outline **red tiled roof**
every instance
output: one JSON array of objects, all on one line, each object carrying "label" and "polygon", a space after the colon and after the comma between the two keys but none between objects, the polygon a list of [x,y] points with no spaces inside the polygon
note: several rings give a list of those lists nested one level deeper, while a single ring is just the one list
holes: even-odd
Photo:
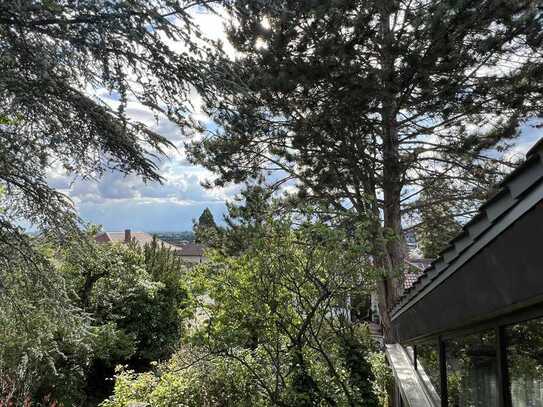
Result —
[{"label": "red tiled roof", "polygon": [[414,259],[405,259],[405,262],[411,267],[406,270],[404,274],[404,280],[403,285],[405,290],[411,288],[418,278],[424,274],[424,270],[431,265],[432,260],[428,259]]},{"label": "red tiled roof", "polygon": [[414,272],[408,271],[404,273],[404,289],[406,290],[410,288],[417,280],[420,276],[424,274],[423,272]]}]

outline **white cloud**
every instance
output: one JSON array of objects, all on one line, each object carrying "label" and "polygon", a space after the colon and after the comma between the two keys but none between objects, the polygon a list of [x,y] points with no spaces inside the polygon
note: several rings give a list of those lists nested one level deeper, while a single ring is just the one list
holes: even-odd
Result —
[{"label": "white cloud", "polygon": [[[129,118],[144,123],[154,131],[166,137],[175,146],[167,150],[168,157],[156,163],[160,174],[164,179],[163,183],[145,183],[136,175],[126,175],[116,172],[108,172],[98,180],[85,180],[68,175],[60,163],[53,163],[48,172],[48,181],[50,185],[69,196],[78,208],[83,219],[96,223],[103,223],[106,229],[134,226],[144,230],[181,230],[190,228],[193,217],[197,218],[203,209],[208,205],[219,217],[225,210],[224,202],[231,197],[240,189],[236,186],[207,190],[200,185],[204,180],[212,178],[213,174],[201,167],[190,165],[183,145],[191,135],[185,133],[175,124],[162,115],[154,113],[137,101],[135,97],[129,94],[125,113]],[[219,7],[213,12],[200,7],[194,7],[191,12],[194,21],[201,29],[206,39],[223,43],[223,51],[232,58],[236,55],[234,48],[228,43],[225,31],[225,21],[229,20],[224,9]],[[89,87],[85,92],[116,109],[119,105],[119,95],[102,88]],[[204,124],[209,123],[209,118],[203,111],[202,100],[196,90],[191,90],[189,101],[193,111],[190,116]],[[183,42],[175,42],[168,38],[164,38],[170,47],[180,52],[190,52]],[[185,219],[172,219],[183,215]],[[206,40],[197,40],[204,44]]]},{"label": "white cloud", "polygon": [[[213,178],[213,174],[201,167],[191,165],[188,161],[183,145],[188,136],[176,125],[162,115],[156,115],[130,96],[125,112],[130,118],[142,122],[172,142],[175,147],[168,150],[168,158],[157,163],[159,172],[164,179],[164,184],[146,183],[136,176],[110,172],[97,181],[76,179],[67,175],[61,165],[56,163],[50,168],[48,180],[51,186],[65,193],[72,198],[83,218],[94,223],[100,223],[110,230],[120,230],[126,227],[143,230],[185,230],[191,228],[192,218],[197,218],[203,209],[209,206],[218,220],[225,209],[224,202],[239,192],[240,186],[232,186],[207,190],[200,185],[202,181]],[[224,21],[228,21],[225,10],[219,7],[215,13],[199,8],[194,8],[191,14],[208,39],[221,42],[227,55],[233,58],[238,54],[227,40]],[[511,151],[512,155],[524,155],[539,137],[543,136],[543,131],[526,125],[523,130],[523,136]],[[190,95],[190,102],[193,108],[192,118],[205,123],[209,123],[209,118],[203,111],[201,98],[194,89]],[[110,94],[106,89],[87,89],[87,92],[104,101],[114,109],[119,106],[118,95]],[[168,41],[170,46],[179,51],[187,51],[185,44]],[[284,192],[292,192],[295,188],[292,183],[283,186]],[[259,40],[256,46],[262,48],[267,46],[264,40]],[[263,19],[262,24],[263,28],[269,28],[269,21]]]},{"label": "white cloud", "polygon": [[232,20],[225,9],[222,7],[216,6],[213,11],[207,10],[203,8],[194,8],[191,13],[193,20],[200,28],[205,37],[210,40],[222,42],[224,52],[233,59],[238,53],[229,42],[227,38],[225,22],[228,24],[232,23]]}]

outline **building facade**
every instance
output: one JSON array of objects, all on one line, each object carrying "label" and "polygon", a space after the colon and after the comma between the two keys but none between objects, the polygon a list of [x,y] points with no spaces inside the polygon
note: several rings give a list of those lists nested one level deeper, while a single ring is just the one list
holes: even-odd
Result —
[{"label": "building facade", "polygon": [[543,407],[543,144],[541,140],[528,154],[525,163],[504,180],[495,196],[482,206],[477,216],[464,227],[463,231],[404,294],[392,313],[393,336],[397,343],[387,345],[387,356],[396,380],[396,406],[507,407]]}]

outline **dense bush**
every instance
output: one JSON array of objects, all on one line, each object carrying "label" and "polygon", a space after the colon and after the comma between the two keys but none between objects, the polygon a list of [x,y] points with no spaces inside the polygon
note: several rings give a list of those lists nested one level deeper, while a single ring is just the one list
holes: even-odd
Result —
[{"label": "dense bush", "polygon": [[68,405],[75,405],[83,400],[80,390],[85,378],[85,370],[91,358],[93,345],[90,330],[90,319],[69,300],[64,281],[45,258],[37,268],[39,274],[29,273],[24,260],[19,258],[19,266],[6,270],[0,270],[1,285],[0,294],[0,405],[31,403],[44,403],[48,400],[55,399]]},{"label": "dense bush", "polygon": [[[101,407],[125,407],[135,402],[146,403],[150,406],[157,407],[163,407],[178,406],[182,407],[221,406],[251,406],[266,405],[262,396],[254,384],[250,373],[244,364],[225,358],[205,355],[192,348],[182,348],[166,363],[158,365],[152,372],[137,374],[132,370],[121,369],[116,377],[114,397],[104,402]],[[249,357],[245,354],[245,362],[256,366],[254,361],[248,361]]]},{"label": "dense bush", "polygon": [[169,251],[155,244],[142,248],[131,245],[113,244],[99,245],[94,242],[93,235],[96,230],[90,229],[84,239],[74,236],[61,246],[51,243],[46,236],[35,239],[33,244],[42,255],[38,273],[29,273],[24,260],[20,258],[20,268],[12,267],[9,272],[0,271],[1,288],[0,293],[0,398],[3,402],[45,404],[55,401],[67,406],[97,405],[112,392],[114,367],[119,363],[140,371],[150,368],[151,361],[169,358],[177,348],[182,333],[183,305],[187,296],[183,281],[186,268]]}]

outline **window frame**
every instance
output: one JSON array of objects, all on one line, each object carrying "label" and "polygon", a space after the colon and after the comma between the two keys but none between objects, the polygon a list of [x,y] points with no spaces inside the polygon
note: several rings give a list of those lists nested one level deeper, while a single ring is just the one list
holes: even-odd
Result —
[{"label": "window frame", "polygon": [[532,307],[475,323],[459,329],[443,332],[438,334],[428,335],[405,343],[404,345],[408,345],[413,346],[415,371],[417,371],[417,345],[432,344],[437,344],[439,354],[440,388],[441,405],[436,404],[436,407],[448,407],[446,356],[446,341],[493,329],[495,330],[496,338],[497,371],[496,372],[498,383],[498,407],[512,407],[511,392],[507,354],[507,339],[506,328],[509,326],[529,321],[534,319],[543,318],[543,302]]}]

